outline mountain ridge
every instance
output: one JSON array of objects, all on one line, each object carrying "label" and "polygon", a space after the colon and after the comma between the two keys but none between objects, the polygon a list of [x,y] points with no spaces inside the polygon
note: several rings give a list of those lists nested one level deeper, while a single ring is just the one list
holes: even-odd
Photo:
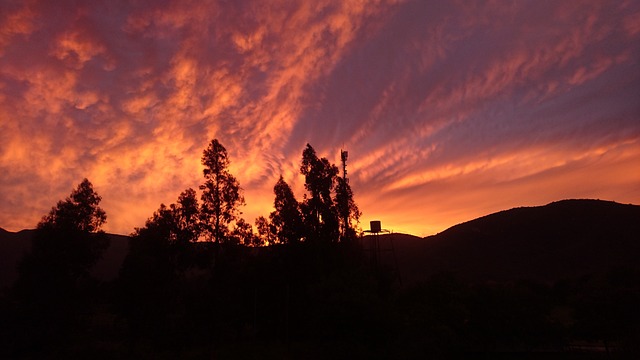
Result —
[{"label": "mountain ridge", "polygon": [[[424,237],[398,233],[379,235],[385,249],[394,249],[394,259],[387,259],[387,264],[397,268],[402,280],[409,283],[424,280],[429,276],[439,272],[449,272],[474,280],[506,280],[516,278],[529,278],[542,281],[556,281],[563,278],[574,277],[602,271],[618,266],[640,269],[635,260],[640,257],[640,240],[635,239],[640,232],[640,206],[603,200],[585,199],[567,199],[553,202],[543,206],[519,207],[500,211],[455,225],[437,234]],[[10,285],[17,277],[17,266],[24,253],[30,249],[30,238],[34,230],[29,229],[13,232],[0,228],[0,288]],[[115,278],[128,250],[128,236],[108,233],[111,244],[92,271],[99,279],[110,280]],[[362,243],[366,249],[366,237]]]},{"label": "mountain ridge", "polygon": [[[10,286],[18,277],[18,266],[22,258],[31,248],[31,239],[36,229],[25,229],[15,232],[8,231],[0,227],[0,289]],[[99,279],[106,281],[115,279],[128,250],[128,236],[107,233],[110,243],[102,257],[94,266],[91,273]]]},{"label": "mountain ridge", "polygon": [[609,201],[586,199],[571,199],[558,201],[542,206],[513,208],[486,215],[451,227],[437,234],[418,239],[406,239],[395,246],[401,275],[410,281],[420,281],[437,272],[449,272],[474,280],[504,280],[523,278],[552,282],[566,278],[583,276],[592,273],[600,273],[616,267],[640,269],[636,260],[640,254],[640,240],[636,239],[640,233],[640,206]]}]

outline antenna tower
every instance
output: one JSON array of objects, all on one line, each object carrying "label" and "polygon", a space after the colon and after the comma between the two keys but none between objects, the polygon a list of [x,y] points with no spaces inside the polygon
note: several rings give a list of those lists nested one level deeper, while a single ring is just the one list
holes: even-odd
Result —
[{"label": "antenna tower", "polygon": [[341,159],[343,167],[343,180],[344,178],[345,182],[348,182],[347,175],[347,168],[346,170],[347,165],[346,164],[348,156],[348,151],[344,150],[341,150]]},{"label": "antenna tower", "polygon": [[[347,238],[348,229],[350,228],[350,222],[349,203],[345,204],[346,208],[344,212],[342,235],[343,239]],[[348,151],[341,149],[341,157],[343,172],[343,179],[346,185],[348,183],[347,172],[347,167]]]}]

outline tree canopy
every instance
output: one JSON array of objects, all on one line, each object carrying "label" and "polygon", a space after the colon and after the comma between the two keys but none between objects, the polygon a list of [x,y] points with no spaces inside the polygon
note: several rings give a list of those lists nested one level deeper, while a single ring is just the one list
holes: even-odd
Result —
[{"label": "tree canopy", "polygon": [[244,198],[241,194],[241,189],[237,180],[229,171],[229,160],[226,148],[216,139],[213,139],[209,145],[204,151],[201,161],[204,166],[203,172],[205,179],[205,183],[199,187],[203,192],[201,197],[202,203],[200,211],[202,226],[208,237],[217,243],[222,243],[229,238],[230,232],[229,226],[232,221],[236,220],[239,213],[238,207],[244,204]]},{"label": "tree canopy", "polygon": [[303,224],[298,202],[293,192],[288,184],[284,180],[281,175],[274,188],[275,195],[274,204],[275,211],[270,214],[270,219],[275,231],[277,238],[280,243],[294,243],[299,241],[303,234]]},{"label": "tree canopy", "polygon": [[[89,179],[84,179],[65,200],[60,200],[38,224],[32,239],[31,251],[24,256],[19,265],[19,277],[14,287],[14,292],[23,308],[31,315],[21,321],[31,328],[29,346],[36,349],[49,346],[66,337],[76,326],[91,300],[95,280],[91,275],[91,270],[109,245],[109,241],[106,235],[101,229],[106,220],[106,213],[99,205],[101,198],[94,190]],[[49,329],[56,329],[54,333]]]},{"label": "tree canopy", "polygon": [[93,186],[89,180],[85,178],[72,192],[70,196],[64,200],[58,202],[56,206],[52,208],[48,215],[44,216],[38,226],[39,229],[72,230],[86,232],[97,232],[106,221],[106,212],[98,206],[102,198],[94,191]]},{"label": "tree canopy", "polygon": [[51,209],[48,215],[44,216],[37,226],[37,232],[33,239],[31,257],[26,259],[23,270],[27,272],[32,272],[46,264],[53,266],[66,276],[76,276],[88,274],[89,270],[101,256],[108,245],[108,241],[101,230],[102,225],[106,222],[106,213],[99,205],[102,198],[94,191],[93,186],[89,180],[85,178],[71,193],[69,197],[58,202],[56,206]]},{"label": "tree canopy", "polygon": [[308,143],[302,154],[302,161],[300,169],[301,174],[305,176],[305,188],[308,192],[304,197],[301,207],[303,220],[306,228],[306,239],[310,241],[322,240],[332,242],[338,240],[339,233],[337,212],[332,197],[332,193],[338,172],[338,168],[332,164],[325,158],[318,158],[314,148]]}]

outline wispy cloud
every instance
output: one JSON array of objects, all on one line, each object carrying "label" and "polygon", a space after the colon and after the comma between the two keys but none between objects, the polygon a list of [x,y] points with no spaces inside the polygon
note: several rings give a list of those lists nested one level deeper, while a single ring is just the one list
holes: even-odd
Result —
[{"label": "wispy cloud", "polygon": [[271,211],[273,185],[281,173],[301,197],[303,180],[297,173],[302,149],[307,142],[336,163],[342,146],[350,149],[349,175],[366,221],[379,217],[388,228],[425,235],[470,218],[514,206],[540,204],[565,197],[595,197],[640,204],[640,101],[640,72],[636,64],[640,54],[639,3],[561,2],[327,1],[102,1],[80,2],[14,1],[0,3],[0,199],[0,226],[14,230],[32,226],[81,179],[88,176],[104,199],[110,231],[127,233],[144,222],[161,202],[172,202],[185,187],[196,187],[201,181],[200,153],[215,136],[229,149],[233,171],[244,189],[247,202],[244,216],[250,221]]}]

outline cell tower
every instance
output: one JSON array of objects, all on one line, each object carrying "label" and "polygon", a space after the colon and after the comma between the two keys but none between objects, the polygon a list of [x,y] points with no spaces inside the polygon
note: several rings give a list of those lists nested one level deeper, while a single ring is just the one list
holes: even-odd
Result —
[{"label": "cell tower", "polygon": [[343,179],[346,181],[344,182],[348,182],[346,164],[348,156],[348,151],[344,150],[341,150],[341,159],[343,167]]},{"label": "cell tower", "polygon": [[[350,222],[349,203],[345,204],[346,208],[344,212],[342,235],[343,239],[347,238],[348,229],[350,228]],[[343,172],[343,179],[346,185],[348,183],[347,172],[347,167],[348,151],[341,149],[341,157]]]}]

